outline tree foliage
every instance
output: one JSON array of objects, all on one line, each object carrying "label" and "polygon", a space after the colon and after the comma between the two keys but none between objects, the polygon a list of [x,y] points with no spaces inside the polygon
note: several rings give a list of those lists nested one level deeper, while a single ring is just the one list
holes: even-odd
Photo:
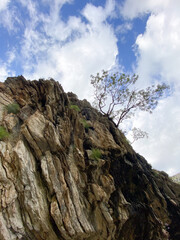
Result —
[{"label": "tree foliage", "polygon": [[148,138],[148,133],[144,131],[140,130],[142,129],[136,128],[134,127],[132,130],[132,135],[133,141],[130,143],[132,144],[136,141],[143,138]]},{"label": "tree foliage", "polygon": [[95,76],[91,75],[91,83],[94,87],[95,101],[94,100],[95,107],[99,109],[101,113],[114,120],[117,127],[119,127],[120,123],[126,119],[131,117],[137,110],[146,111],[150,113],[157,107],[158,101],[164,94],[169,87],[169,86],[164,83],[163,84],[153,85],[144,89],[136,89],[135,85],[138,79],[138,76],[134,74],[133,76],[117,73],[109,74],[109,72],[103,70],[101,76],[98,72]]}]

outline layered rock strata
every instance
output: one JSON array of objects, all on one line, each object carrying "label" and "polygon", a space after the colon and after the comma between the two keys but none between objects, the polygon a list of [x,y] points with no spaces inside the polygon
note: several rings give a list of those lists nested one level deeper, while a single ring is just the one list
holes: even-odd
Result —
[{"label": "layered rock strata", "polygon": [[[6,130],[9,135],[0,139],[0,240],[7,240],[86,240],[165,240],[169,239],[180,240],[180,185],[172,182],[165,173],[153,170],[143,157],[134,152],[124,136],[115,126],[112,121],[103,116],[85,100],[81,101],[72,93],[65,93],[59,83],[52,80],[27,81],[23,76],[15,78],[8,78],[4,83],[0,83],[0,126]],[[7,106],[16,102],[20,107],[19,111],[12,113],[7,111]]]}]

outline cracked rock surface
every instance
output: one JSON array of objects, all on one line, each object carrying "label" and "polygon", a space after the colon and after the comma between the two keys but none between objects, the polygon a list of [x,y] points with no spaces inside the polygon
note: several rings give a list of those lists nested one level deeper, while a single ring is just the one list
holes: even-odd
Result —
[{"label": "cracked rock surface", "polygon": [[[152,170],[144,158],[135,152],[126,140],[124,136],[114,125],[112,121],[103,116],[97,111],[85,100],[81,101],[72,93],[66,94],[59,83],[52,80],[27,81],[23,76],[8,78],[4,83],[0,83],[0,126],[4,127],[9,134],[7,138],[0,138],[0,240],[115,240],[180,240],[180,185],[173,183],[165,173]],[[21,107],[17,113],[8,113],[6,107],[15,102]],[[98,149],[100,156],[93,155],[93,149]],[[74,110],[70,105],[77,105],[81,111]]]}]

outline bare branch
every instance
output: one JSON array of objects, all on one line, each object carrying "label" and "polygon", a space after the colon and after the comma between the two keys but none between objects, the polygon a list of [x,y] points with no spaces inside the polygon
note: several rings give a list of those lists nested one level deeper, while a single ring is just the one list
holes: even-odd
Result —
[{"label": "bare branch", "polygon": [[107,71],[103,70],[101,76],[98,72],[96,76],[91,75],[91,83],[95,89],[95,99],[96,105],[102,114],[103,114],[114,119],[116,126],[119,127],[120,123],[126,119],[139,110],[144,111],[151,113],[156,108],[159,99],[163,97],[169,88],[165,83],[156,85],[158,86],[153,85],[144,89],[138,90],[134,88],[134,84],[138,81],[138,76],[134,74],[133,76],[117,73],[111,74]]}]

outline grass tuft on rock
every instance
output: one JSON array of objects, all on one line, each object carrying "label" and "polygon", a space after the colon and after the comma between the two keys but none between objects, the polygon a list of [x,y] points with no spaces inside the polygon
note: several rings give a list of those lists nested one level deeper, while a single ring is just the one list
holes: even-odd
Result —
[{"label": "grass tuft on rock", "polygon": [[80,108],[76,105],[70,105],[70,109],[72,109],[76,111],[76,112],[80,112]]},{"label": "grass tuft on rock", "polygon": [[8,105],[7,104],[6,109],[9,115],[10,113],[17,114],[19,112],[20,108],[18,104],[17,103],[13,103]]},{"label": "grass tuft on rock", "polygon": [[91,153],[90,157],[95,160],[99,160],[100,159],[102,155],[100,150],[96,148],[92,148],[94,149],[91,149]]},{"label": "grass tuft on rock", "polygon": [[4,140],[9,137],[9,134],[3,126],[0,126],[0,141]]},{"label": "grass tuft on rock", "polygon": [[80,119],[80,121],[83,125],[85,129],[89,129],[90,128],[90,124],[84,119]]}]

